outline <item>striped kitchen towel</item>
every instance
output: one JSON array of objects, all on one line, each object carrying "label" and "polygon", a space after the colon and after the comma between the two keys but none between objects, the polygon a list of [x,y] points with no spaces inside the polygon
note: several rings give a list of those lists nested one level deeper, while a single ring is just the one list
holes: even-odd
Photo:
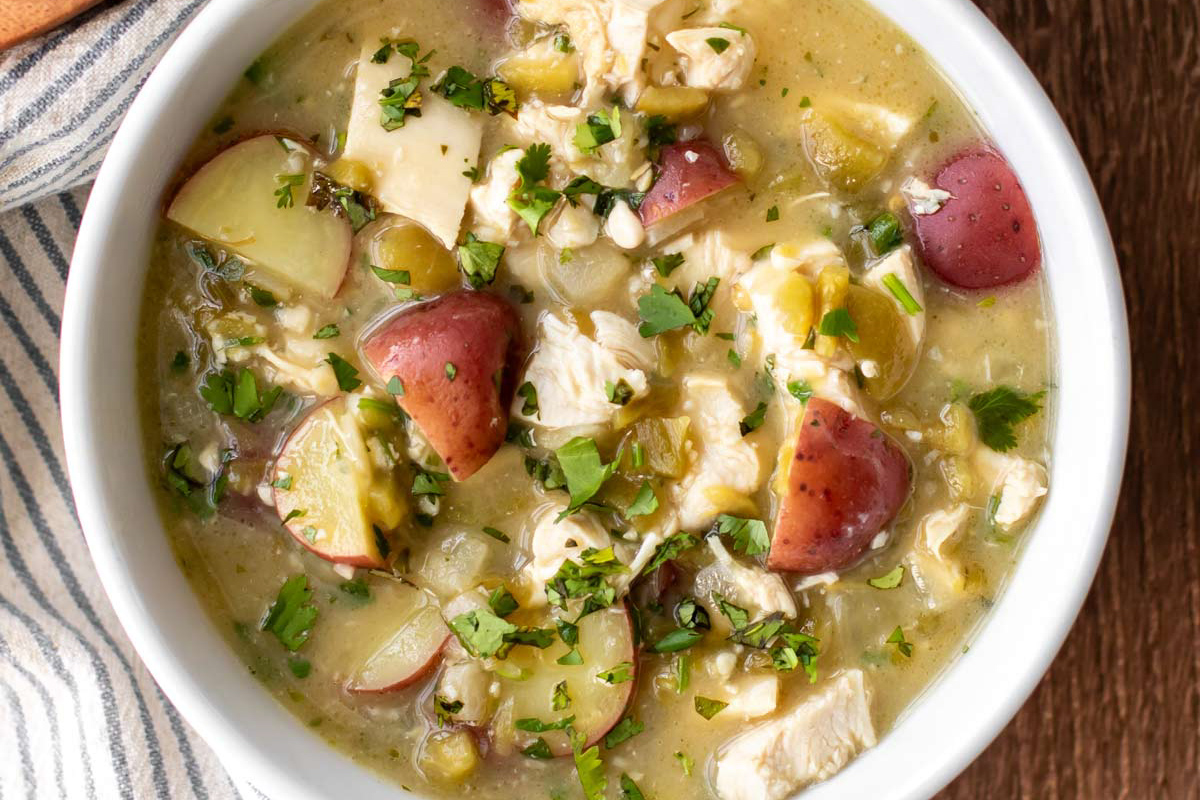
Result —
[{"label": "striped kitchen towel", "polygon": [[70,254],[91,180],[124,113],[155,62],[204,0],[128,0],[105,3],[48,35],[0,53],[0,221],[0,754],[0,798],[158,799],[262,797],[237,785],[165,698],[127,640],[101,588],[76,519],[65,472],[58,412],[57,360],[62,301]]}]

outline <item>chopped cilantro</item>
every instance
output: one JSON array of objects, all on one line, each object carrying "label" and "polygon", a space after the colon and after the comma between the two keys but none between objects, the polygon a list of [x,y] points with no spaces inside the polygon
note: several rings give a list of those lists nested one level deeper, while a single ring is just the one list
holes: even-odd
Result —
[{"label": "chopped cilantro", "polygon": [[536,759],[553,759],[554,755],[544,738],[539,737],[536,741],[522,750],[522,754],[528,757]]},{"label": "chopped cilantro", "polygon": [[519,608],[519,604],[515,598],[503,583],[492,591],[488,598],[488,605],[495,614],[500,617],[507,617]]},{"label": "chopped cilantro", "polygon": [[508,204],[526,223],[533,234],[537,235],[541,221],[553,208],[560,196],[559,192],[539,184],[549,176],[550,145],[543,143],[537,143],[530,146],[515,167],[521,181],[508,198]]},{"label": "chopped cilantro", "polygon": [[777,205],[773,205],[766,211],[766,222],[771,222],[778,221],[780,217],[779,209]]},{"label": "chopped cilantro", "polygon": [[620,459],[616,457],[610,464],[603,464],[595,440],[585,437],[575,437],[556,450],[555,454],[565,477],[571,500],[568,511],[572,512],[578,509],[598,492],[604,482],[612,476]]},{"label": "chopped cilantro", "polygon": [[531,382],[526,381],[518,388],[516,394],[524,399],[521,411],[524,416],[537,415],[540,419],[540,412],[536,388]]},{"label": "chopped cilantro", "polygon": [[483,526],[482,531],[489,536],[503,543],[510,543],[510,538],[502,531],[496,528],[488,526]]},{"label": "chopped cilantro", "polygon": [[559,665],[570,666],[578,666],[583,664],[583,659],[581,654],[577,648],[572,647],[568,652],[556,660]]},{"label": "chopped cilantro", "polygon": [[638,300],[639,317],[642,321],[638,329],[642,338],[649,338],[667,331],[695,324],[697,320],[695,315],[689,306],[677,292],[669,292],[657,283],[651,286],[650,294],[641,296]]},{"label": "chopped cilantro", "polygon": [[711,303],[720,282],[718,277],[710,277],[705,283],[696,283],[688,304],[695,318],[692,328],[699,334],[703,335],[707,333],[711,324],[714,314]]},{"label": "chopped cilantro", "polygon": [[338,325],[332,323],[323,326],[314,333],[313,339],[319,340],[340,337],[340,329]]},{"label": "chopped cilantro", "polygon": [[445,492],[441,484],[450,480],[450,476],[446,474],[421,470],[415,473],[411,491],[415,495],[423,495],[442,496]]},{"label": "chopped cilantro", "polygon": [[723,514],[717,518],[717,532],[731,536],[735,550],[750,556],[762,554],[769,550],[769,540],[766,527],[762,521],[755,519],[745,519]]},{"label": "chopped cilantro", "polygon": [[388,394],[398,397],[401,397],[405,395],[405,388],[403,382],[397,375],[393,375],[388,381],[386,385],[386,390]]},{"label": "chopped cilantro", "polygon": [[859,343],[858,329],[856,324],[846,308],[836,308],[824,314],[820,322],[818,331],[821,335],[835,337],[843,337],[854,343]]},{"label": "chopped cilantro", "polygon": [[335,353],[330,352],[324,362],[329,364],[333,370],[339,387],[343,392],[350,392],[359,387],[362,382],[357,377],[358,371],[355,367]]},{"label": "chopped cilantro", "polygon": [[495,77],[482,79],[460,66],[453,66],[433,85],[432,90],[440,94],[457,107],[478,110],[484,110],[493,115],[505,112],[515,117],[518,105],[515,93],[507,83]]},{"label": "chopped cilantro", "polygon": [[811,385],[807,380],[802,379],[787,382],[787,391],[795,398],[803,403],[807,403],[813,395],[813,389]]},{"label": "chopped cilantro", "polygon": [[504,657],[514,644],[528,645],[544,649],[553,642],[553,630],[545,629],[521,628],[497,616],[490,610],[480,608],[458,615],[448,625],[468,653],[477,658]]},{"label": "chopped cilantro", "polygon": [[291,475],[287,475],[273,480],[271,486],[280,490],[287,491],[291,489],[293,484],[293,479]]},{"label": "chopped cilantro", "polygon": [[388,283],[406,285],[411,285],[411,274],[409,270],[395,269],[386,269],[371,264],[370,268],[375,275],[383,281]]},{"label": "chopped cilantro", "polygon": [[305,174],[279,174],[275,176],[278,186],[274,193],[276,200],[276,207],[281,209],[294,207],[294,200],[292,192],[294,187],[303,185],[306,177]]},{"label": "chopped cilantro", "polygon": [[727,359],[735,369],[740,368],[742,364],[742,359],[735,349],[730,348],[727,352]]},{"label": "chopped cilantro", "polygon": [[886,643],[895,644],[899,652],[906,657],[911,658],[913,651],[913,645],[907,641],[901,627],[898,625],[886,640]]},{"label": "chopped cilantro", "polygon": [[694,761],[692,758],[680,751],[675,751],[674,756],[679,763],[684,772],[685,776],[690,777],[694,766]]},{"label": "chopped cilantro", "polygon": [[730,45],[729,40],[721,37],[710,37],[705,40],[712,50],[718,54],[723,53]]},{"label": "chopped cilantro", "polygon": [[559,730],[564,730],[570,726],[575,720],[575,716],[571,715],[563,718],[555,722],[549,723],[544,722],[536,718],[518,718],[513,724],[516,729],[528,732],[541,733]]},{"label": "chopped cilantro", "polygon": [[757,261],[769,256],[775,247],[775,243],[770,243],[759,248],[751,255],[752,261]]},{"label": "chopped cilantro", "polygon": [[688,532],[679,532],[669,537],[660,544],[656,549],[653,556],[643,569],[641,575],[648,575],[652,573],[668,561],[677,558],[681,553],[698,545],[700,541]]},{"label": "chopped cilantro", "polygon": [[318,614],[317,608],[310,603],[312,591],[308,586],[306,574],[298,574],[287,579],[280,588],[276,600],[272,603],[260,624],[260,630],[269,631],[290,651],[295,652],[307,641]]},{"label": "chopped cilantro", "polygon": [[867,583],[874,588],[884,590],[888,590],[896,588],[901,585],[905,569],[903,565],[898,565],[893,569],[884,575],[874,578],[868,579]]},{"label": "chopped cilantro", "polygon": [[417,90],[419,79],[411,75],[407,78],[398,78],[390,81],[387,87],[381,90],[378,102],[381,109],[380,125],[389,132],[403,127],[408,116],[421,117],[422,94]]},{"label": "chopped cilantro", "polygon": [[697,713],[705,719],[710,720],[728,706],[728,703],[717,700],[704,697],[697,695],[694,699],[694,707]]},{"label": "chopped cilantro", "polygon": [[620,800],[646,800],[645,796],[638,786],[628,774],[622,773],[619,781],[621,796]]},{"label": "chopped cilantro", "polygon": [[756,430],[764,424],[768,406],[766,402],[760,401],[754,410],[739,422],[739,428],[740,432],[743,437]]},{"label": "chopped cilantro", "polygon": [[339,585],[339,589],[346,594],[361,600],[366,600],[370,599],[370,591],[368,585],[364,579],[360,578],[344,581]]},{"label": "chopped cilantro", "polygon": [[974,414],[981,440],[990,448],[999,452],[1005,452],[1016,446],[1017,442],[1014,426],[1037,413],[1041,408],[1039,402],[1044,396],[1044,391],[1029,395],[1007,386],[999,386],[989,391],[973,395],[967,404]]},{"label": "chopped cilantro", "polygon": [[604,766],[599,754],[599,746],[594,746],[585,750],[586,737],[570,728],[568,732],[571,743],[577,775],[584,793],[585,800],[604,800],[607,784],[607,780],[604,773]]},{"label": "chopped cilantro", "polygon": [[627,510],[625,516],[631,519],[638,516],[644,516],[655,513],[659,506],[659,502],[653,488],[648,480],[644,480],[634,500]]},{"label": "chopped cilantro", "polygon": [[453,382],[456,379],[458,371],[456,365],[451,362],[446,362],[444,366],[444,371],[449,382]]},{"label": "chopped cilantro", "polygon": [[618,664],[608,670],[597,673],[596,678],[612,685],[632,681],[634,678],[633,670],[634,666],[632,662],[626,661]]},{"label": "chopped cilantro", "polygon": [[663,653],[676,652],[690,648],[703,638],[703,633],[694,629],[679,628],[668,633],[652,645],[650,651],[657,653]]},{"label": "chopped cilantro", "polygon": [[676,689],[677,694],[682,694],[686,691],[690,684],[691,664],[691,656],[685,653],[681,653],[675,657],[674,666]]},{"label": "chopped cilantro", "polygon": [[563,710],[570,707],[571,703],[571,698],[568,691],[567,681],[563,680],[555,685],[552,695],[552,709],[556,711]]},{"label": "chopped cilantro", "polygon": [[625,406],[633,399],[634,391],[625,379],[621,378],[615,383],[608,381],[605,382],[605,393],[609,402],[620,406]]},{"label": "chopped cilantro", "polygon": [[[548,602],[555,607],[566,609],[568,599],[584,599],[582,609],[576,621],[593,612],[611,606],[617,599],[616,589],[607,581],[606,577],[627,572],[627,568],[617,559],[611,546],[599,551],[592,547],[583,551],[580,558],[581,564],[565,558],[551,580],[545,584],[544,589]],[[568,629],[568,635],[577,640],[577,630]]]},{"label": "chopped cilantro", "polygon": [[230,370],[209,373],[198,390],[201,396],[216,413],[230,415],[247,422],[254,423],[264,418],[272,409],[283,392],[281,388],[277,386],[260,393],[256,378],[249,368],[241,368],[236,374]]},{"label": "chopped cilantro", "polygon": [[582,153],[593,154],[600,146],[616,140],[621,134],[620,108],[614,107],[610,116],[605,110],[600,110],[588,116],[585,122],[577,126],[573,141],[575,145]]},{"label": "chopped cilantro", "polygon": [[181,374],[187,370],[190,364],[190,358],[185,351],[180,350],[176,352],[169,366],[170,371],[174,374]]},{"label": "chopped cilantro", "polygon": [[279,302],[275,296],[269,291],[256,286],[246,284],[252,300],[256,305],[266,308],[277,306]]},{"label": "chopped cilantro", "polygon": [[682,253],[674,253],[652,258],[651,262],[658,273],[664,277],[669,277],[672,272],[683,264],[685,259]]},{"label": "chopped cilantro", "polygon": [[435,694],[433,704],[438,727],[440,728],[449,723],[453,722],[453,715],[460,712],[465,704],[460,700],[456,700],[452,702],[441,696]]},{"label": "chopped cilantro", "polygon": [[680,627],[697,630],[711,630],[711,620],[706,609],[691,597],[686,597],[673,608],[673,618]]},{"label": "chopped cilantro", "polygon": [[604,736],[605,749],[611,749],[644,731],[645,725],[643,722],[634,720],[632,717],[625,717]]}]

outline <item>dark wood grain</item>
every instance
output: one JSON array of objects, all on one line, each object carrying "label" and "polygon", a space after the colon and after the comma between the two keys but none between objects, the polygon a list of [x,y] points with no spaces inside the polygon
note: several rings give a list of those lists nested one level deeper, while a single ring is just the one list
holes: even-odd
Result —
[{"label": "dark wood grain", "polygon": [[1005,733],[939,799],[1021,798],[1195,800],[1200,797],[1200,497],[1200,432],[1195,405],[1200,387],[1200,0],[976,0],[1031,65],[1073,132],[1104,204],[1120,262],[1130,318],[1133,358],[1133,418],[1124,487],[1111,540],[1095,584],[1078,621],[1048,675]]}]

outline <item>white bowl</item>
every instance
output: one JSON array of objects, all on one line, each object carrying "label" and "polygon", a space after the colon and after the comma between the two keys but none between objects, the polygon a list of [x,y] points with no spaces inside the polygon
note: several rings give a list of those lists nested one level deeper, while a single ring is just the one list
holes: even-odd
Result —
[{"label": "white bowl", "polygon": [[[61,350],[61,408],[67,459],[80,521],[108,595],[134,645],[167,695],[233,772],[275,798],[414,797],[327,746],[256,682],[218,634],[175,564],[144,468],[141,437],[137,435],[135,358],[140,298],[163,191],[188,146],[248,62],[317,0],[212,0],[171,47],[128,112],[95,183],[78,237],[66,295]],[[854,797],[928,798],[950,781],[996,736],[1032,691],[1064,639],[1088,590],[1107,538],[1119,487],[1128,427],[1129,379],[1127,327],[1114,253],[1100,206],[1071,138],[1039,85],[1008,44],[969,0],[871,0],[929,52],[976,113],[1019,174],[1040,226],[1057,332],[1058,384],[1050,399],[1055,411],[1049,496],[1007,588],[970,646],[882,741],[836,777],[804,794],[805,800]]]}]

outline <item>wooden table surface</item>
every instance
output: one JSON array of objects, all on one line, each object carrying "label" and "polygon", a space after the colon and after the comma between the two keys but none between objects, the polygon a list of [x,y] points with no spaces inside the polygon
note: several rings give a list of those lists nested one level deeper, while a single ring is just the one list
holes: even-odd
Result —
[{"label": "wooden table surface", "polygon": [[976,0],[1032,67],[1074,135],[1099,191],[1119,257],[1130,319],[1133,365],[1133,412],[1124,486],[1111,539],[1096,581],[1076,625],[1048,675],[1007,730],[939,799],[1200,800],[1200,433],[1195,406],[1200,395],[1200,0]]}]

